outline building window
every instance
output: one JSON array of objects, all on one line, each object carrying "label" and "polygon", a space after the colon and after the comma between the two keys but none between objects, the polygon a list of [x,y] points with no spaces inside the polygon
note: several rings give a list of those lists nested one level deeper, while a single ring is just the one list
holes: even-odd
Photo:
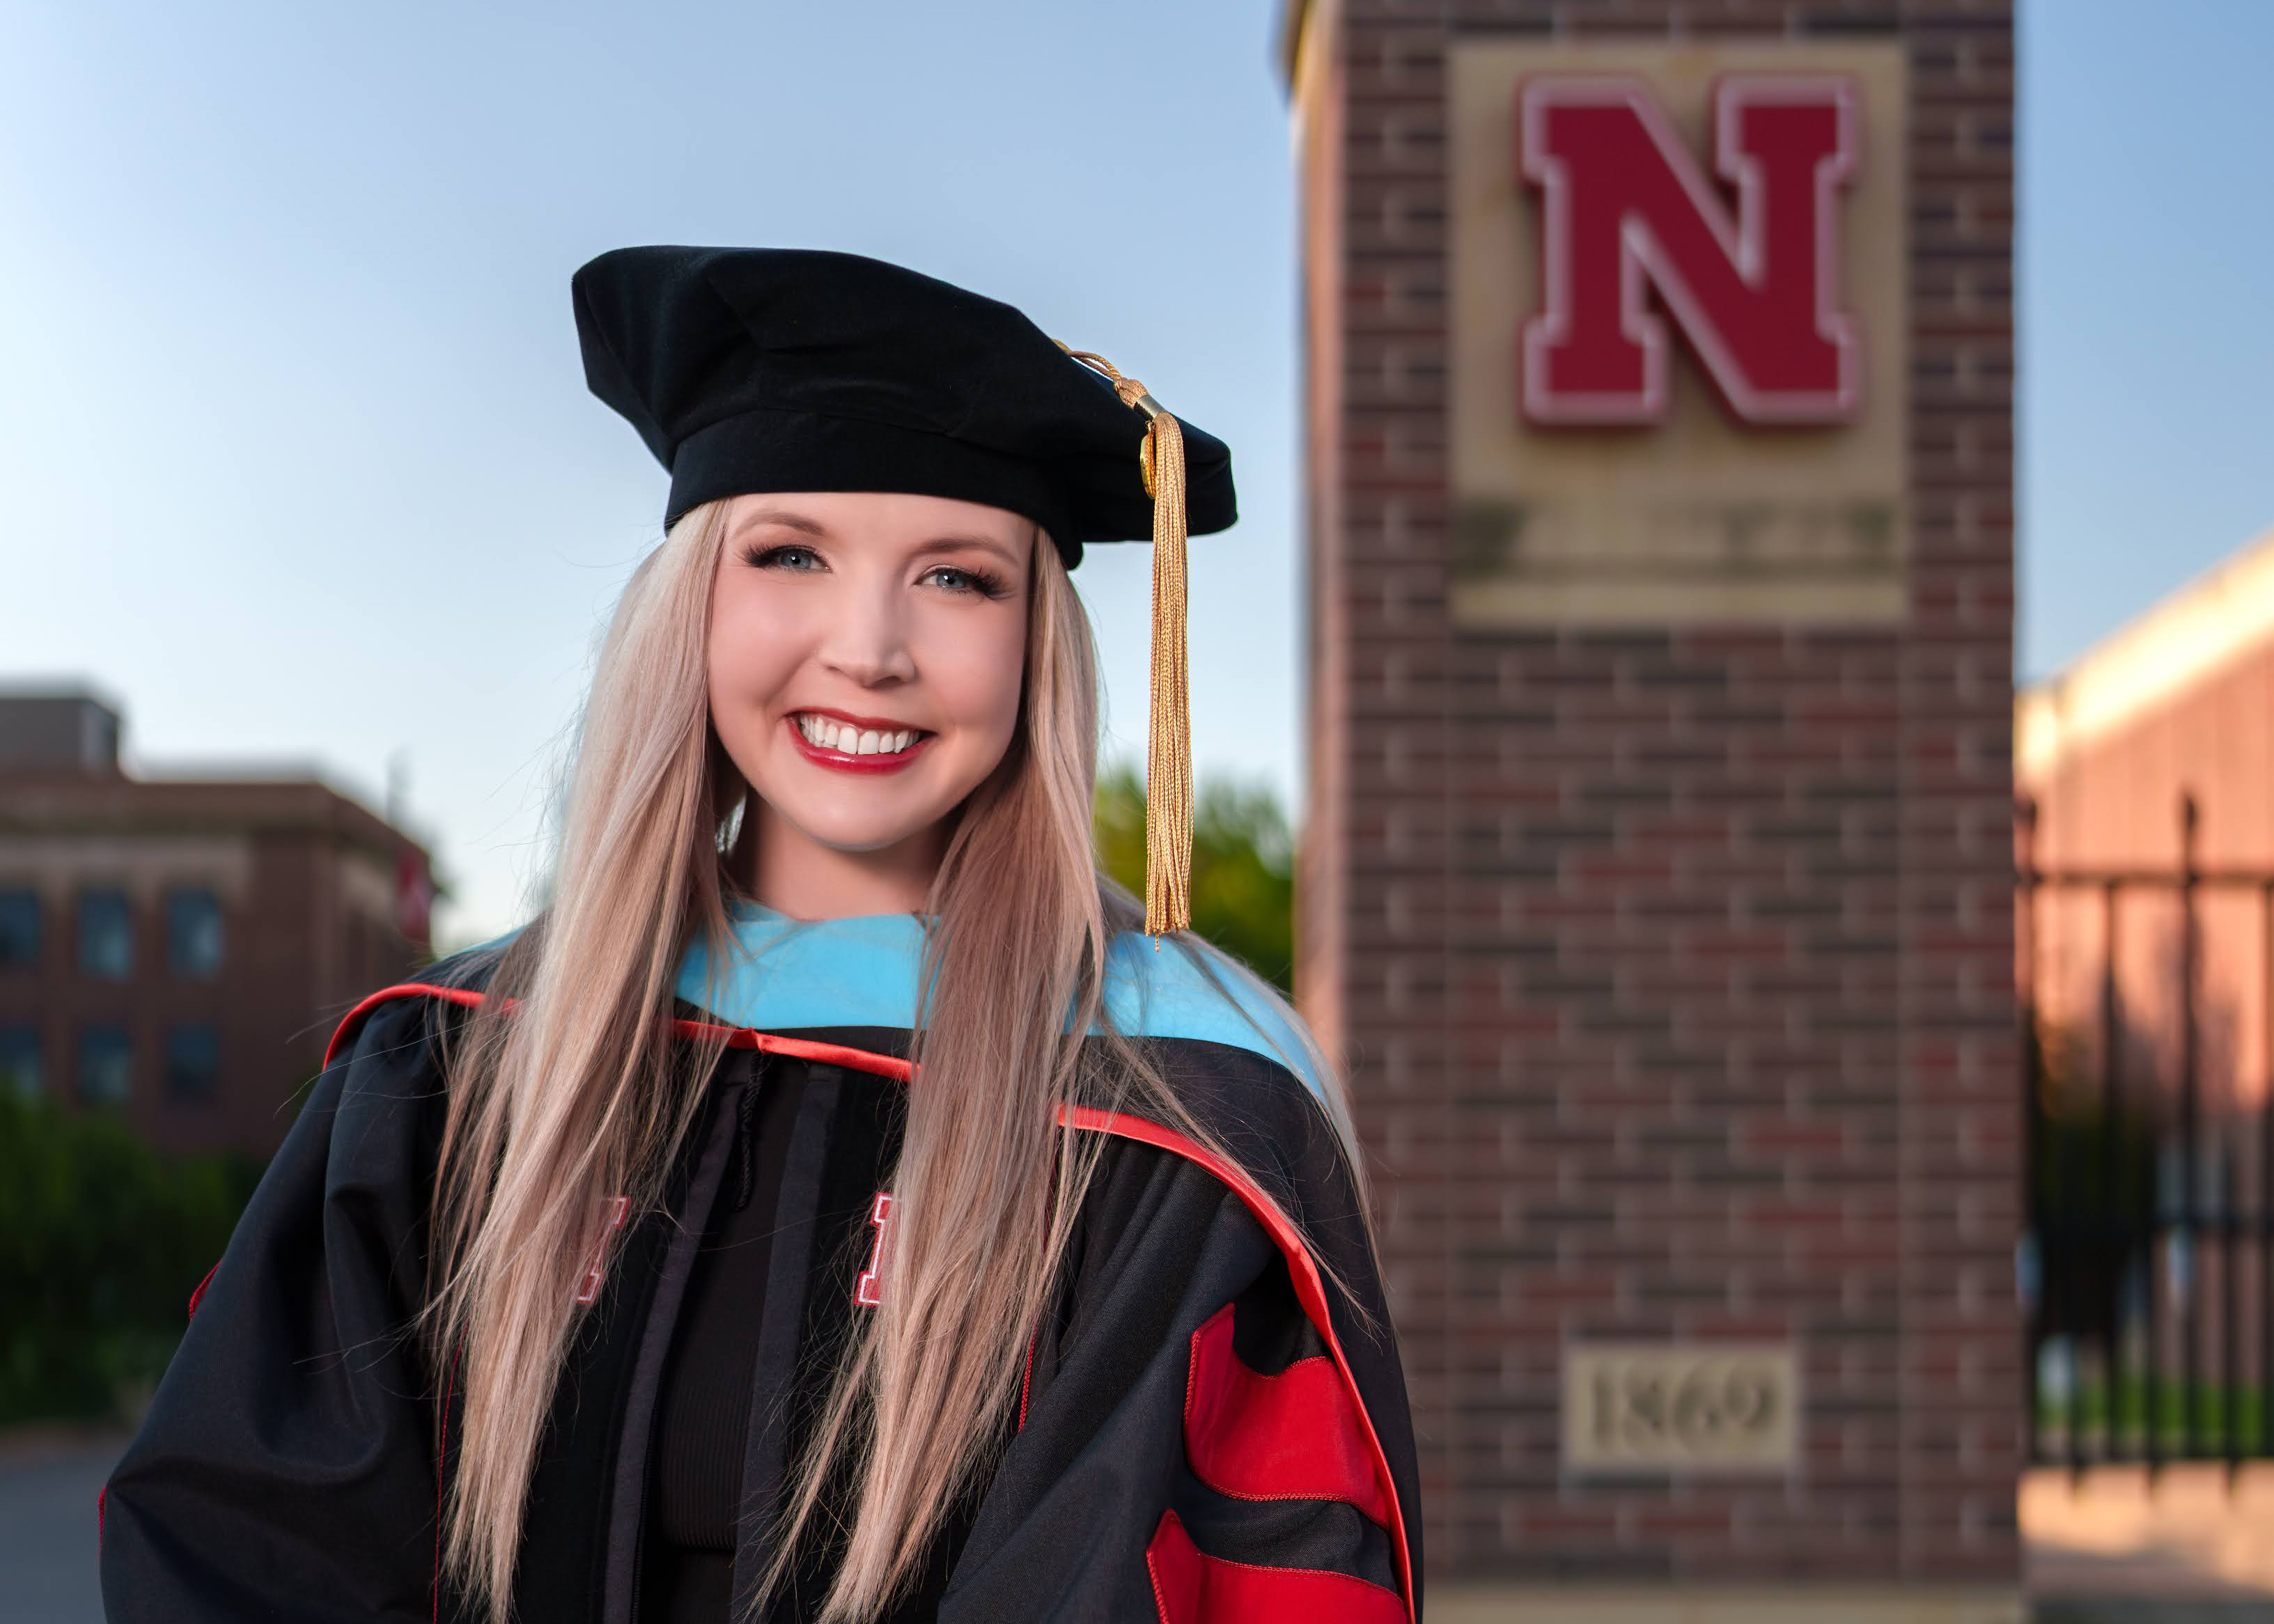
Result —
[{"label": "building window", "polygon": [[176,975],[208,980],[220,974],[223,949],[222,913],[216,893],[207,888],[183,888],[169,892],[166,902],[166,922],[169,963]]},{"label": "building window", "polygon": [[165,1054],[165,1087],[169,1099],[193,1101],[209,1101],[218,1094],[220,1053],[217,1028],[208,1023],[174,1026],[168,1030]]},{"label": "building window", "polygon": [[79,951],[81,972],[99,979],[124,981],[132,977],[134,954],[131,905],[125,891],[115,889],[95,889],[80,891],[79,901]]},{"label": "building window", "polygon": [[34,966],[40,956],[41,912],[38,894],[27,888],[0,888],[0,968]]},{"label": "building window", "polygon": [[80,1029],[79,1047],[79,1090],[81,1100],[89,1106],[122,1106],[127,1101],[131,1093],[132,1052],[129,1031],[124,1025],[89,1025]]},{"label": "building window", "polygon": [[11,1092],[23,1100],[37,1098],[43,1091],[40,1035],[37,1028],[26,1026],[0,1026],[0,1093]]}]

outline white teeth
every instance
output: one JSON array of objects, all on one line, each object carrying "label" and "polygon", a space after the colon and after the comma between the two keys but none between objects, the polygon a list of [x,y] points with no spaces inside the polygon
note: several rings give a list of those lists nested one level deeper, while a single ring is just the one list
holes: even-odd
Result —
[{"label": "white teeth", "polygon": [[794,718],[802,733],[815,745],[848,754],[898,754],[908,748],[918,736],[918,730],[910,729],[892,731],[862,730],[808,713],[797,713]]}]

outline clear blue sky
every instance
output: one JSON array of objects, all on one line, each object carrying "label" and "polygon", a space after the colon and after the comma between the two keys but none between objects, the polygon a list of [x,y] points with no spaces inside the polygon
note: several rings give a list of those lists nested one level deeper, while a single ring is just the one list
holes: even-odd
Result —
[{"label": "clear blue sky", "polygon": [[2274,6],[2263,0],[2026,0],[2022,8],[2020,109],[2019,673],[2025,680],[2049,673],[2179,584],[2274,526],[2274,140],[2264,109],[2274,71]]},{"label": "clear blue sky", "polygon": [[[1019,304],[1052,334],[1108,356],[1235,447],[1244,522],[1195,545],[1192,629],[1196,743],[1202,771],[1298,784],[1297,275],[1288,115],[1270,61],[1271,0],[1158,0],[1141,9],[1052,0],[849,5],[169,6],[54,1],[12,10],[0,82],[0,679],[86,678],[124,703],[138,764],[297,757],[375,801],[395,752],[408,752],[410,816],[459,890],[444,935],[469,940],[518,920],[550,769],[584,687],[591,642],[627,571],[654,538],[665,478],[629,429],[584,390],[567,296],[570,270],[606,246],[646,241],[830,245],[898,259]],[[2274,8],[2254,0],[2032,0],[2023,25],[2023,672],[2044,671],[2274,521],[2274,304],[2265,144],[2249,113],[2274,67]],[[1144,739],[1147,548],[1094,549],[1078,575],[1105,648],[1112,732],[1132,755]]]}]

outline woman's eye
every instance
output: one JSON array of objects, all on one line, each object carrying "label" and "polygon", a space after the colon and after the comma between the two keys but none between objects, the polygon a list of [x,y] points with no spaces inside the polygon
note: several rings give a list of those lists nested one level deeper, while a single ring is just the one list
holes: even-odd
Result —
[{"label": "woman's eye", "polygon": [[926,572],[925,580],[946,576],[945,583],[952,591],[994,597],[999,594],[999,583],[997,577],[985,573],[951,566],[937,566]]},{"label": "woman's eye", "polygon": [[[815,555],[810,548],[794,545],[785,545],[762,550],[750,556],[749,561],[757,568],[777,568],[792,560],[813,560]],[[787,567],[802,571],[806,568],[805,564],[791,562]]]}]

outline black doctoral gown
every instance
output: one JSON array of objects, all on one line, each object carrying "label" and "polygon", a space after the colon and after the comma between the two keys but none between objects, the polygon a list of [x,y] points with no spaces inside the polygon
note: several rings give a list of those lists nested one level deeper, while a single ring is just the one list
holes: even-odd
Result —
[{"label": "black doctoral gown", "polygon": [[[1116,1022],[1144,1037],[1195,1114],[1234,1154],[1225,1163],[1167,1126],[1075,1102],[1065,1118],[1109,1139],[1050,1314],[1029,1342],[997,1470],[956,1510],[899,1619],[1244,1624],[1417,1620],[1419,1535],[1410,1414],[1386,1309],[1340,1144],[1306,1078],[1223,1019],[1222,1001],[1148,948],[1116,956],[1131,982]],[[666,1624],[704,1564],[739,1607],[767,1553],[766,1533],[838,1342],[865,1302],[907,1078],[908,1027],[886,1024],[913,956],[872,919],[719,989],[691,962],[677,1015],[733,1030],[657,1212],[629,1215],[601,1258],[539,1449],[515,1584],[516,1617],[531,1624]],[[320,1078],[193,1307],[184,1340],[99,1503],[102,1593],[113,1624],[389,1624],[476,1618],[439,1572],[438,1506],[462,1425],[455,1380],[399,1333],[426,1290],[426,1203],[445,1111],[436,1037],[480,998],[496,952],[479,949],[366,999],[339,1027]],[[807,1617],[833,1557],[816,1545],[772,1624]],[[1321,1260],[1353,1286],[1374,1329],[1319,1274]],[[1266,1220],[1264,1190],[1295,1216],[1299,1233]],[[745,916],[761,936],[780,915]]]}]

